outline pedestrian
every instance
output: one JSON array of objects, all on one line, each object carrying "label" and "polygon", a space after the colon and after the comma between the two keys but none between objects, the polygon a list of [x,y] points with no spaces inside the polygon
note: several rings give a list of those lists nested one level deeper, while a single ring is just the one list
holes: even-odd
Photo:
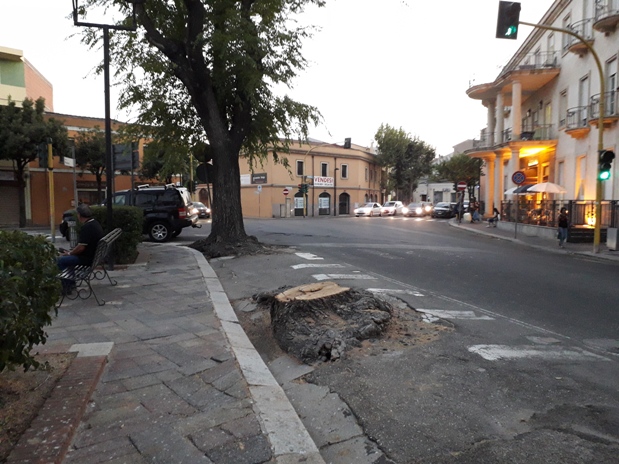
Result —
[{"label": "pedestrian", "polygon": [[[94,259],[98,242],[104,235],[102,227],[98,221],[94,219],[91,209],[85,204],[80,204],[76,209],[78,221],[82,224],[78,239],[78,243],[73,249],[61,251],[60,255],[57,259],[57,265],[61,271],[79,265],[91,265]],[[63,279],[63,295],[70,294],[75,286],[75,281],[68,279]]]},{"label": "pedestrian", "polygon": [[472,205],[472,218],[471,223],[477,222],[481,222],[480,209],[480,204],[474,198]]},{"label": "pedestrian", "polygon": [[559,247],[564,248],[563,242],[566,242],[567,238],[569,223],[566,207],[561,207],[558,219],[558,233],[557,237],[559,241]]},{"label": "pedestrian", "polygon": [[487,227],[491,227],[491,226],[496,228],[498,223],[500,219],[500,214],[499,210],[495,207],[493,210],[493,215],[492,217],[488,219],[488,223]]}]

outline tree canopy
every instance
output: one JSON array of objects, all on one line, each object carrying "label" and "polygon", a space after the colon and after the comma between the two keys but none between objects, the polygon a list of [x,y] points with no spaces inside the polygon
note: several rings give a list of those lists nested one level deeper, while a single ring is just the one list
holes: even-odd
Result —
[{"label": "tree canopy", "polygon": [[[242,241],[246,239],[241,208],[239,155],[265,158],[272,149],[276,160],[295,138],[306,139],[309,123],[318,124],[320,116],[316,108],[275,94],[272,86],[280,84],[289,85],[294,77],[307,66],[301,52],[301,42],[312,34],[312,29],[298,26],[293,19],[309,4],[324,6],[325,0],[217,0],[208,2],[201,0],[150,0],[134,3],[139,29],[134,33],[114,32],[111,39],[111,57],[122,87],[120,107],[138,109],[137,123],[151,139],[186,147],[188,152],[197,144],[207,142],[211,147],[213,162],[213,221],[208,241]],[[123,0],[85,0],[81,7],[86,12],[89,7],[105,5],[121,9],[129,19],[131,4]],[[98,30],[87,30],[83,40],[92,47],[96,47],[101,39]]]},{"label": "tree canopy", "polygon": [[397,199],[407,202],[411,201],[413,193],[418,186],[419,180],[430,173],[432,169],[432,161],[435,157],[435,149],[417,137],[413,137],[401,128],[397,129],[382,123],[375,136],[378,147],[378,159],[381,165],[387,168],[388,174],[384,187],[389,191],[395,191]]},{"label": "tree canopy", "polygon": [[457,184],[461,181],[467,182],[467,192],[470,198],[475,196],[474,193],[475,186],[479,184],[480,178],[483,174],[482,170],[483,166],[483,160],[479,158],[472,158],[464,154],[456,154],[448,159],[441,161],[434,166],[434,171],[433,178],[437,181],[448,181],[454,184],[453,188],[457,191]]},{"label": "tree canopy", "polygon": [[44,119],[45,100],[41,97],[35,101],[25,97],[21,107],[17,106],[16,102],[9,99],[8,105],[0,105],[0,159],[11,161],[18,187],[19,194],[19,227],[26,227],[25,192],[26,183],[25,178],[26,166],[37,159],[37,147],[41,144],[46,144],[51,139],[54,156],[65,156],[67,147],[68,138],[66,129],[61,122],[53,118]]},{"label": "tree canopy", "polygon": [[106,169],[105,156],[105,134],[97,126],[91,130],[80,132],[75,136],[75,163],[81,168],[82,173],[86,170],[94,175],[97,183],[98,201],[99,205],[103,201],[102,194],[102,176]]}]

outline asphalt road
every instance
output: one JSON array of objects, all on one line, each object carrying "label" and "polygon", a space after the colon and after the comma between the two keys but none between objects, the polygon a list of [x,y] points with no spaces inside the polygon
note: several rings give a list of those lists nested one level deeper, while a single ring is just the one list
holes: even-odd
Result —
[{"label": "asphalt road", "polygon": [[[447,222],[397,218],[290,219],[286,220],[246,220],[246,231],[264,242],[294,246],[304,256],[293,253],[228,260],[214,267],[231,299],[237,301],[263,290],[327,279],[397,296],[428,317],[428,323],[446,322],[454,329],[430,342],[318,366],[307,379],[315,385],[326,387],[339,396],[362,428],[367,440],[380,450],[380,458],[357,462],[437,463],[616,463],[619,459],[619,297],[619,265],[533,249],[513,243],[465,233],[450,227]],[[328,462],[352,462],[331,456]],[[208,234],[208,225],[198,233]]]}]

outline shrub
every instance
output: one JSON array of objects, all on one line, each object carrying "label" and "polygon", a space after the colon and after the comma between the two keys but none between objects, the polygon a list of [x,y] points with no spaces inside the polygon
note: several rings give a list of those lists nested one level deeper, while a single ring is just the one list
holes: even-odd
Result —
[{"label": "shrub", "polygon": [[[129,206],[114,206],[112,210],[114,228],[119,227],[124,231],[115,242],[113,246],[113,250],[114,262],[120,264],[129,264],[134,262],[138,254],[137,247],[142,241],[143,220],[144,214],[141,208]],[[95,218],[99,221],[106,232],[112,231],[107,226],[107,207],[103,206],[93,206],[91,209]]]},{"label": "shrub", "polygon": [[57,252],[54,246],[41,236],[31,236],[19,231],[0,231],[0,373],[5,369],[13,370],[20,365],[26,370],[32,367],[37,368],[39,364],[30,353],[34,345],[46,343],[47,335],[43,328],[52,322],[52,311],[57,314],[56,304],[61,293],[61,285],[57,275],[59,271],[55,259]]},{"label": "shrub", "polygon": [[[144,214],[141,208],[126,206],[114,206],[112,210],[114,228],[120,227],[123,231],[119,238],[114,242],[113,251],[114,262],[118,264],[129,264],[134,262],[138,254],[137,247],[142,241],[143,218]],[[107,226],[107,207],[103,206],[90,206],[94,218],[102,225],[102,227],[105,233],[111,232]],[[77,220],[77,234],[83,225]]]}]

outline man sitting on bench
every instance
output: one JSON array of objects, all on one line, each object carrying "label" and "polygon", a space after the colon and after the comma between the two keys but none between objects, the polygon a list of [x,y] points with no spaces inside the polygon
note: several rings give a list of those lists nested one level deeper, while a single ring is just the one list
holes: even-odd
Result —
[{"label": "man sitting on bench", "polygon": [[[104,235],[102,227],[98,221],[92,217],[92,212],[88,206],[84,204],[80,204],[76,209],[78,219],[82,225],[79,235],[77,245],[71,250],[63,252],[57,259],[57,265],[61,271],[77,265],[91,265],[95,256],[97,245],[100,240]],[[71,294],[75,284],[74,280],[62,279],[63,291],[63,295]]]}]

